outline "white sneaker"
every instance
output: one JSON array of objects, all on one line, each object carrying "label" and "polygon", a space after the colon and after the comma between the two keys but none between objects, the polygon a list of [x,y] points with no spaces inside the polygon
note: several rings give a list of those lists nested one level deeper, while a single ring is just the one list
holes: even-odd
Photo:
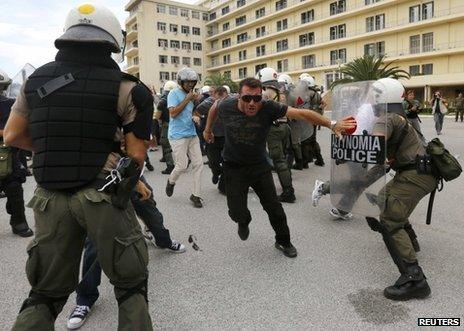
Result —
[{"label": "white sneaker", "polygon": [[84,323],[88,314],[90,313],[90,308],[87,306],[78,306],[80,305],[76,306],[71,314],[68,319],[67,324],[67,328],[72,330],[80,328]]},{"label": "white sneaker", "polygon": [[330,211],[330,215],[334,217],[336,219],[344,220],[348,220],[352,219],[353,216],[352,213],[342,214],[337,208],[333,207]]},{"label": "white sneaker", "polygon": [[314,188],[312,194],[312,204],[315,208],[318,205],[319,201],[324,194],[323,193],[323,186],[324,182],[319,180],[316,180],[314,186]]},{"label": "white sneaker", "polygon": [[184,253],[186,250],[185,246],[176,240],[172,239],[172,243],[170,247],[166,248],[168,250],[173,253]]}]

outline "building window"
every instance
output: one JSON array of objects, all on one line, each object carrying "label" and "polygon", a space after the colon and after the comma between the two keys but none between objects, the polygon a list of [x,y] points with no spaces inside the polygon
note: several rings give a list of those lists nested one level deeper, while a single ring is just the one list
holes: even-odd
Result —
[{"label": "building window", "polygon": [[191,61],[190,57],[182,57],[182,64],[186,66],[190,66]]},{"label": "building window", "polygon": [[160,31],[166,31],[166,23],[162,22],[157,22],[157,30]]},{"label": "building window", "polygon": [[231,40],[232,39],[228,38],[224,40],[222,40],[222,46],[223,48],[231,46]]},{"label": "building window", "polygon": [[231,23],[227,22],[225,23],[224,23],[222,27],[223,27],[223,31],[225,31],[229,30],[230,24]]},{"label": "building window", "polygon": [[197,11],[192,11],[192,18],[197,19],[201,18],[200,17],[200,13]]},{"label": "building window", "polygon": [[166,6],[163,4],[157,4],[157,13],[166,13]]},{"label": "building window", "polygon": [[241,16],[235,19],[237,20],[235,20],[236,26],[238,26],[242,25],[246,23],[246,15],[242,15],[244,16]]},{"label": "building window", "polygon": [[422,35],[422,51],[424,52],[428,52],[433,51],[433,33],[427,33]]},{"label": "building window", "polygon": [[343,24],[339,25],[330,27],[330,40],[333,40],[342,38],[346,37],[346,24]]},{"label": "building window", "polygon": [[339,79],[343,78],[344,75],[339,72],[331,72],[333,73],[328,73],[325,75],[326,83],[326,87],[329,87],[335,80],[339,80]]},{"label": "building window", "polygon": [[200,51],[202,50],[202,44],[200,43],[195,43],[194,41],[193,46],[193,50]]},{"label": "building window", "polygon": [[179,56],[171,56],[171,63],[175,65],[178,64],[176,65],[180,64],[180,60]]},{"label": "building window", "polygon": [[261,8],[255,11],[256,17],[256,19],[263,17],[265,14],[265,7]]},{"label": "building window", "polygon": [[180,9],[182,10],[180,11],[181,17],[189,17],[189,10],[184,9]]},{"label": "building window", "polygon": [[417,22],[421,20],[423,20],[430,19],[434,17],[434,3],[435,2],[431,1],[430,2],[424,3],[421,5],[417,5],[409,7],[409,21],[410,23]]},{"label": "building window", "polygon": [[134,57],[133,60],[133,65],[138,65],[139,63],[139,58],[138,57]]},{"label": "building window", "polygon": [[287,0],[280,0],[275,3],[276,12],[277,11],[281,10],[287,7]]},{"label": "building window", "polygon": [[169,6],[169,14],[172,15],[177,16],[178,12],[178,11],[177,7]]},{"label": "building window", "polygon": [[413,35],[415,36],[410,36],[410,54],[415,54],[420,52],[420,35]]},{"label": "building window", "polygon": [[170,32],[177,33],[178,31],[178,25],[176,24],[170,24]]},{"label": "building window", "polygon": [[288,59],[283,59],[285,60],[278,60],[277,63],[277,72],[279,72],[279,73],[288,71]]},{"label": "building window", "polygon": [[229,64],[230,62],[230,54],[226,54],[228,55],[223,55],[223,64]]},{"label": "building window", "polygon": [[208,21],[209,20],[209,16],[208,13],[202,13],[202,17],[203,21]]},{"label": "building window", "polygon": [[416,76],[420,75],[420,66],[418,65],[412,65],[414,66],[409,66],[409,74],[412,76]]},{"label": "building window", "polygon": [[246,0],[237,0],[236,5],[237,3],[237,8],[244,6],[246,4]]},{"label": "building window", "polygon": [[299,46],[302,47],[306,46],[311,45],[314,43],[314,32],[310,32],[310,33],[303,34],[299,36]]},{"label": "building window", "polygon": [[368,32],[380,30],[385,28],[385,14],[382,14],[378,15],[366,18],[366,32]]},{"label": "building window", "polygon": [[284,20],[277,21],[276,26],[277,24],[277,31],[281,31],[287,29],[288,25],[288,23],[287,19],[282,19]]},{"label": "building window", "polygon": [[194,66],[201,66],[202,61],[201,58],[194,58],[193,61]]},{"label": "building window", "polygon": [[409,8],[409,22],[411,23],[420,21],[420,5],[416,5],[418,6],[413,6]]},{"label": "building window", "polygon": [[366,55],[377,56],[381,56],[385,54],[385,42],[383,41],[379,42],[366,44],[364,46],[364,54]]},{"label": "building window", "polygon": [[432,75],[433,73],[433,64],[423,64],[422,67],[422,75]]},{"label": "building window", "polygon": [[180,47],[180,42],[177,40],[170,40],[170,47],[172,48],[179,49]]},{"label": "building window", "polygon": [[304,24],[310,22],[314,20],[314,10],[309,10],[311,11],[308,11],[301,13],[301,24]]},{"label": "building window", "polygon": [[239,51],[239,61],[246,60],[247,56],[247,51],[245,50],[241,51]]},{"label": "building window", "polygon": [[177,79],[177,73],[175,72],[171,72],[171,80],[176,81]]},{"label": "building window", "polygon": [[279,52],[284,51],[288,49],[288,40],[286,39],[282,39],[284,40],[277,41],[276,44],[277,52]]},{"label": "building window", "polygon": [[167,64],[168,62],[168,57],[165,55],[159,55],[159,63]]},{"label": "building window", "polygon": [[237,43],[241,43],[247,41],[248,37],[248,35],[246,31],[245,33],[244,33],[237,35]]},{"label": "building window", "polygon": [[191,49],[191,43],[189,42],[182,41],[182,48],[183,50],[187,50],[190,51]]},{"label": "building window", "polygon": [[225,6],[227,7],[224,7],[221,9],[222,15],[227,15],[225,14],[229,13],[230,9],[229,6]]},{"label": "building window", "polygon": [[261,46],[256,47],[256,55],[257,57],[262,56],[266,55],[265,54],[265,45],[261,45]]},{"label": "building window", "polygon": [[244,68],[239,68],[239,78],[242,79],[246,78],[247,76],[247,67],[242,67]]},{"label": "building window", "polygon": [[181,27],[181,31],[183,34],[187,34],[187,36],[190,32],[190,28],[191,27],[182,25]]},{"label": "building window", "polygon": [[164,81],[169,80],[169,72],[160,72],[160,75],[159,76],[161,81]]},{"label": "building window", "polygon": [[331,65],[335,65],[343,63],[346,63],[346,49],[340,49],[336,50],[330,51],[330,61]]},{"label": "building window", "polygon": [[307,55],[302,57],[302,68],[305,69],[311,68],[315,67],[315,55],[313,54],[311,55]]},{"label": "building window", "polygon": [[368,5],[373,4],[382,0],[365,0],[365,5]]},{"label": "building window", "polygon": [[224,71],[223,74],[223,76],[230,79],[231,77],[231,71]]},{"label": "building window", "polygon": [[256,29],[256,38],[257,38],[261,37],[265,35],[265,26],[263,26],[261,27]]},{"label": "building window", "polygon": [[266,65],[268,64],[264,63],[262,64],[256,65],[255,68],[255,74],[257,73],[262,69],[268,66]]},{"label": "building window", "polygon": [[431,2],[425,3],[422,4],[422,20],[430,19],[433,18],[434,14],[434,3],[432,0]]},{"label": "building window", "polygon": [[196,27],[192,27],[192,34],[195,35],[200,35],[200,28]]},{"label": "building window", "polygon": [[340,0],[330,3],[330,15],[335,15],[346,11],[346,0]]},{"label": "building window", "polygon": [[168,45],[168,40],[166,39],[158,39],[158,46],[161,47],[166,48]]},{"label": "building window", "polygon": [[209,16],[209,21],[211,21],[215,19],[216,19],[216,12],[212,13],[210,13]]}]

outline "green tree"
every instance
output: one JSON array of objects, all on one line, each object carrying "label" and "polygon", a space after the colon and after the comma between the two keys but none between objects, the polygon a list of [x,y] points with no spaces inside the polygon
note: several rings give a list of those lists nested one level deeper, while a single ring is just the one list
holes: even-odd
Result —
[{"label": "green tree", "polygon": [[404,78],[409,79],[410,77],[409,73],[401,69],[397,66],[393,66],[394,61],[384,64],[385,56],[380,56],[364,55],[363,57],[357,58],[341,67],[340,73],[344,74],[344,78],[336,80],[330,86],[331,90],[335,85],[360,81],[377,80],[383,78],[393,78],[397,79]]},{"label": "green tree", "polygon": [[204,85],[215,86],[219,87],[220,86],[227,85],[231,88],[231,92],[237,92],[238,90],[238,85],[227,75],[219,73],[215,73],[210,76],[206,77],[204,84]]}]

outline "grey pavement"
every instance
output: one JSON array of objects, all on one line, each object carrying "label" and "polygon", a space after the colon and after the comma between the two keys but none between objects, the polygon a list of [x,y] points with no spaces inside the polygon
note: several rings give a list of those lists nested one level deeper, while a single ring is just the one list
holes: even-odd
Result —
[{"label": "grey pavement", "polygon": [[[275,249],[272,229],[254,193],[250,193],[248,201],[253,218],[250,237],[245,243],[238,238],[236,226],[228,217],[225,199],[212,184],[210,170],[205,166],[203,173],[204,209],[194,209],[189,202],[191,179],[188,174],[181,177],[171,198],[167,198],[164,192],[167,176],[159,174],[165,165],[159,163],[160,151],[149,153],[156,169],[146,175],[155,192],[155,197],[173,237],[187,245],[187,237],[194,234],[202,251],[195,251],[189,246],[185,254],[172,254],[149,246],[150,259],[149,297],[151,315],[155,329],[172,330],[308,330],[360,330],[374,329],[379,330],[416,329],[418,317],[460,317],[463,324],[464,310],[464,209],[463,176],[445,185],[444,192],[437,193],[431,226],[426,226],[425,220],[428,197],[423,199],[410,219],[418,234],[422,250],[418,256],[432,290],[431,298],[406,302],[392,302],[382,297],[382,289],[396,280],[398,273],[387,252],[379,234],[371,231],[363,218],[358,216],[347,222],[333,221],[328,213],[330,202],[328,197],[323,198],[317,208],[311,207],[310,196],[315,179],[329,179],[329,165],[322,168],[313,166],[303,171],[293,171],[297,202],[285,205],[293,240],[299,254],[296,259],[288,259]],[[21,304],[29,290],[24,268],[27,255],[25,249],[29,240],[11,235],[3,198],[0,202],[0,241],[1,261],[0,330],[10,329]],[[100,297],[82,330],[117,330],[117,305],[107,278],[103,277]],[[444,134],[440,137],[452,152],[464,158],[464,123],[455,123],[453,118],[447,116],[444,126]],[[75,301],[76,296],[72,295],[56,323],[56,330],[65,330],[67,317]],[[318,132],[326,162],[329,161],[329,133],[326,128]],[[424,117],[422,125],[428,138],[435,136],[432,117]],[[25,188],[27,201],[33,195],[34,180],[29,177]],[[27,214],[30,224],[34,224],[32,214],[28,209]]]}]

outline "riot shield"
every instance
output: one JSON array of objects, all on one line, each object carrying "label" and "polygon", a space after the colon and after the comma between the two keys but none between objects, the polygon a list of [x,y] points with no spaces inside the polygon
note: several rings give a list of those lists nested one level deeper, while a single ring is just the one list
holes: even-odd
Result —
[{"label": "riot shield", "polygon": [[35,69],[32,65],[28,64],[26,64],[12,79],[12,83],[7,90],[7,96],[11,98],[17,98],[20,93],[21,86],[22,86],[27,79],[35,70]]},{"label": "riot shield", "polygon": [[[292,107],[296,108],[307,109],[313,109],[316,107],[311,102],[311,100],[314,100],[313,96],[311,92],[308,88],[306,84],[298,84],[288,91],[287,98],[287,104]],[[314,132],[314,125],[306,121],[300,120],[291,120],[289,124],[291,129],[292,143],[294,144],[299,143],[311,137]]]},{"label": "riot shield", "polygon": [[332,205],[340,210],[363,216],[378,217],[385,205],[384,196],[381,192],[386,183],[386,142],[385,138],[386,126],[386,106],[374,104],[372,81],[339,85],[334,88],[332,98],[332,119],[337,120],[351,116],[356,119],[357,127],[339,138],[333,134],[331,138],[331,173],[330,192]]}]

